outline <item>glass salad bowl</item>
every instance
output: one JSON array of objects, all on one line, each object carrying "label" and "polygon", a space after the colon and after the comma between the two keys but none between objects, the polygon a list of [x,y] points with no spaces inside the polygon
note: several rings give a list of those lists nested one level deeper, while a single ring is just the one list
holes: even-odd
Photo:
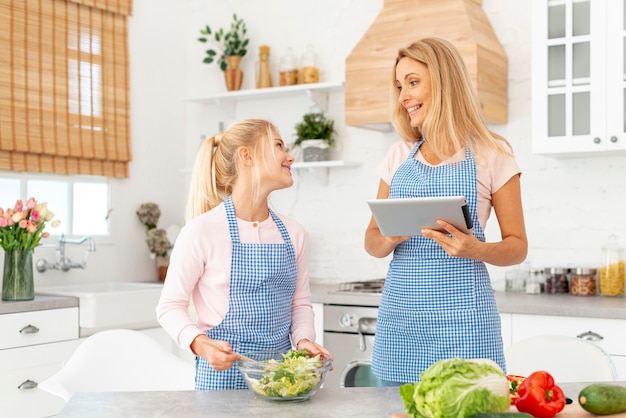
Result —
[{"label": "glass salad bowl", "polygon": [[328,372],[332,366],[332,361],[328,359],[322,359],[318,356],[311,357],[304,351],[291,350],[287,352],[271,351],[250,352],[245,354],[249,359],[239,358],[237,364],[249,388],[258,396],[268,400],[277,401],[303,401],[312,397],[322,385]]}]

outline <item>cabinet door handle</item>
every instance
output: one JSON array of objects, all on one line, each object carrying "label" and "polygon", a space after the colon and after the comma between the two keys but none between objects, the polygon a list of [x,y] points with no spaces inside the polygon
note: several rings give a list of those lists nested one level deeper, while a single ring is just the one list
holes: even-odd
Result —
[{"label": "cabinet door handle", "polygon": [[29,324],[20,330],[19,332],[23,334],[34,334],[38,332],[39,332],[39,328],[38,328],[35,326]]},{"label": "cabinet door handle", "polygon": [[29,379],[26,380],[19,385],[18,384],[18,389],[23,390],[25,390],[37,388],[38,384],[38,383]]},{"label": "cabinet door handle", "polygon": [[595,137],[593,140],[594,143],[596,144],[600,144],[601,142],[601,138],[599,137]]},{"label": "cabinet door handle", "polygon": [[611,136],[610,139],[611,142],[614,143],[618,142],[618,140],[617,136]]},{"label": "cabinet door handle", "polygon": [[587,331],[577,335],[577,338],[582,339],[588,341],[598,341],[603,340],[604,337],[599,334],[592,331]]}]

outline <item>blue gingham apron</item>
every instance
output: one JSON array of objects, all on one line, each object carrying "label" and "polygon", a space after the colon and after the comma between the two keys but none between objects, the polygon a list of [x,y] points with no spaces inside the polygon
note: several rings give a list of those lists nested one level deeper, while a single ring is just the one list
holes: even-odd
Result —
[{"label": "blue gingham apron", "polygon": [[[414,236],[396,247],[386,278],[379,310],[373,351],[372,372],[382,380],[406,383],[419,381],[420,373],[437,361],[448,358],[488,358],[494,360],[505,371],[505,365],[501,334],[500,319],[487,270],[483,262],[475,260],[450,256],[433,240],[420,236]],[[389,198],[466,195],[474,227],[474,234],[481,242],[485,240],[477,215],[477,197],[476,164],[471,150],[466,147],[465,160],[432,167],[418,161],[414,156],[423,142],[423,139],[413,149],[406,160],[394,174],[390,186]]]},{"label": "blue gingham apron", "polygon": [[[285,226],[273,210],[269,211],[284,240],[283,244],[248,244],[240,242],[235,212],[230,196],[224,203],[228,220],[232,247],[232,262],[229,287],[229,308],[222,322],[207,331],[208,338],[230,342],[233,352],[244,353],[251,351],[278,350],[286,352],[291,348],[290,333],[292,302],[297,279],[295,250]],[[196,365],[195,390],[247,389],[247,387],[237,366],[224,371],[215,371],[204,358],[196,356]]]}]

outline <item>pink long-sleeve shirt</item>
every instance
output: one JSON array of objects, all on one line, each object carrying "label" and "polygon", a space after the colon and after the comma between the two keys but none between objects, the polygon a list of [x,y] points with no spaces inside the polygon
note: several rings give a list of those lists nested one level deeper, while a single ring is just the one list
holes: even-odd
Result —
[{"label": "pink long-sleeve shirt", "polygon": [[[221,205],[189,221],[182,229],[176,240],[171,256],[167,275],[156,311],[158,322],[181,348],[191,352],[190,345],[196,336],[219,324],[226,315],[229,304],[229,285],[231,265],[232,245],[224,204]],[[294,345],[303,338],[315,341],[314,318],[311,302],[308,272],[308,250],[306,232],[300,224],[290,218],[277,214],[285,225],[295,249],[297,274],[297,282],[292,304],[291,338]],[[260,222],[249,222],[237,218],[240,239],[242,243],[267,244],[283,243],[282,236],[271,216]],[[190,299],[198,319],[192,318],[190,311]]]}]

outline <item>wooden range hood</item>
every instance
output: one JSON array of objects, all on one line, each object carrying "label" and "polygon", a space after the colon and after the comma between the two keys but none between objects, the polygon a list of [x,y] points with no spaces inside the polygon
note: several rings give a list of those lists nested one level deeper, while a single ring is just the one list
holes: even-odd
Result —
[{"label": "wooden range hood", "polygon": [[383,9],[350,54],[346,60],[345,89],[345,124],[351,126],[357,126],[386,131],[391,129],[391,89],[390,79],[398,49],[424,37],[438,37],[448,40],[458,48],[465,62],[479,97],[486,121],[493,123],[507,123],[507,57],[492,28],[481,6],[481,0],[384,0]]}]

